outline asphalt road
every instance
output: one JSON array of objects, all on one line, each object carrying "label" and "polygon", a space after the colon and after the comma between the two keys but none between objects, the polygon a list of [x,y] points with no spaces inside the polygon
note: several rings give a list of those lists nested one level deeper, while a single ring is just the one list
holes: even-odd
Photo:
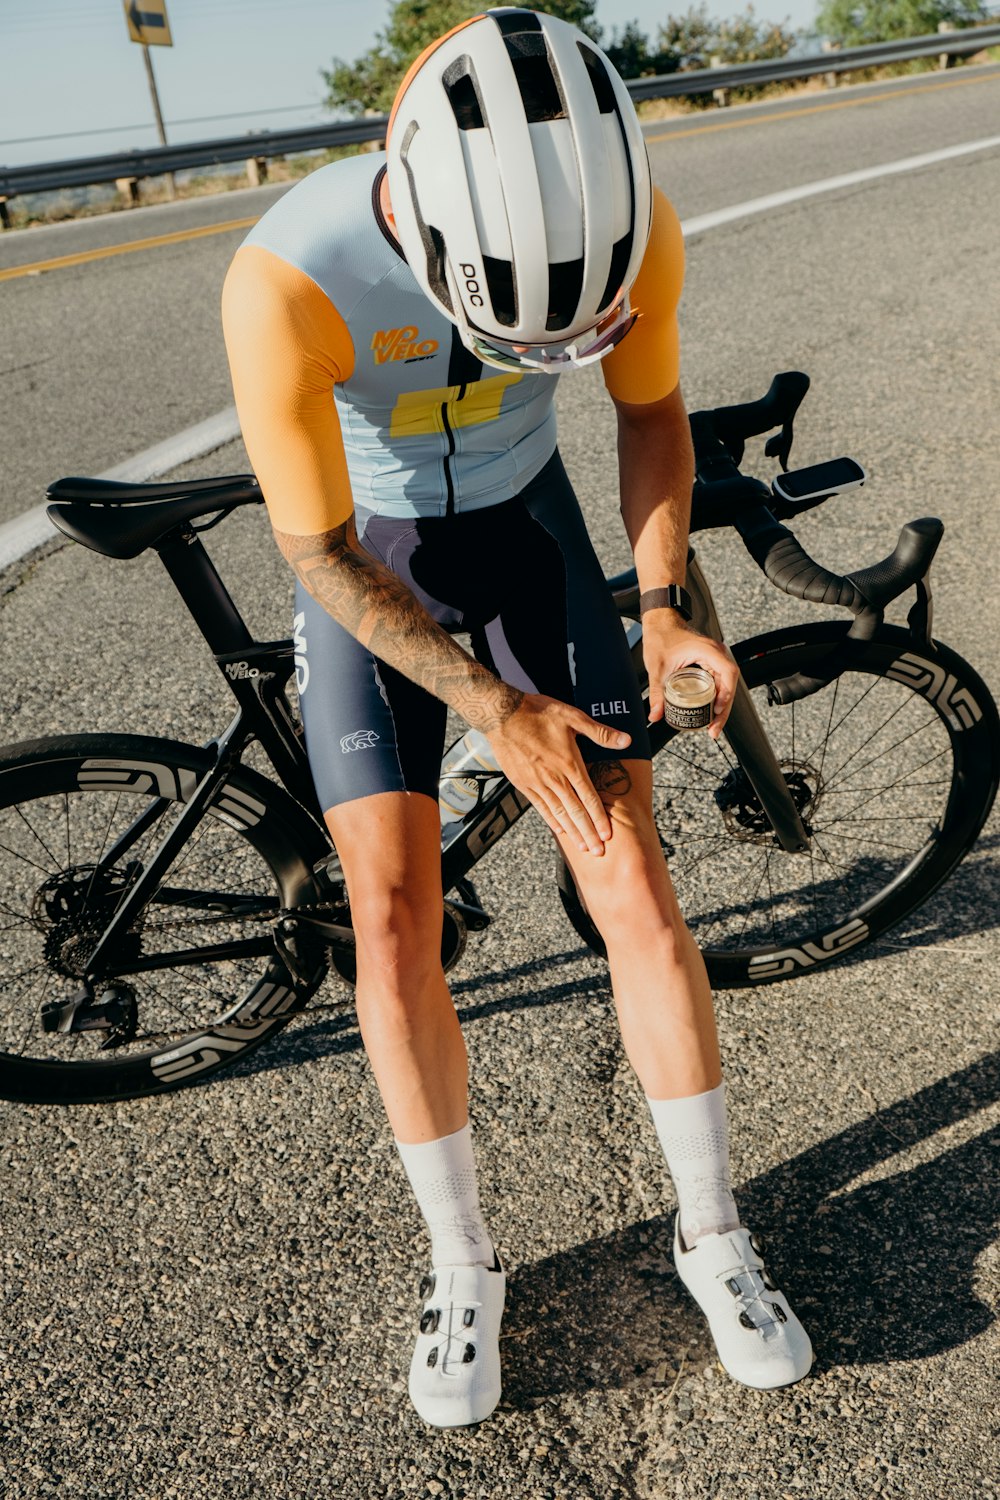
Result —
[{"label": "asphalt road", "polygon": [[[995,1187],[998,828],[995,814],[973,856],[925,910],[854,961],[777,987],[718,995],[740,1200],[767,1243],[818,1349],[815,1374],[787,1392],[751,1393],[727,1381],[668,1261],[672,1195],[637,1088],[617,1042],[605,970],[566,927],[551,880],[552,856],[538,821],[526,817],[476,871],[480,894],[497,919],[452,975],[469,1047],[484,1203],[511,1272],[502,1408],[477,1432],[431,1435],[408,1408],[404,1389],[422,1237],[344,998],[338,989],[232,1077],[168,1098],[73,1110],[2,1105],[0,1480],[11,1497],[457,1497],[563,1500],[995,1495]],[[841,570],[887,553],[902,520],[933,512],[948,524],[936,572],[936,631],[996,683],[999,419],[996,395],[1000,214],[996,149],[761,214],[692,240],[684,308],[685,387],[691,407],[760,395],[777,368],[805,368],[814,382],[796,430],[799,464],[851,452],[870,469],[870,485],[798,524],[805,545]],[[239,231],[3,283],[4,517],[38,502],[46,482],[62,472],[101,471],[230,402],[217,318],[218,288]],[[0,601],[0,723],[5,739],[86,727],[204,738],[223,720],[215,671],[153,563],[116,564],[64,547],[13,571]],[[792,185],[996,133],[998,69],[665,125],[650,132],[654,172],[685,218]],[[627,557],[614,503],[613,418],[594,371],[561,384],[562,446],[604,562],[617,568]],[[258,211],[262,197],[242,196],[2,237],[0,268]],[[287,631],[288,580],[258,514],[226,522],[213,549],[254,629],[267,638]],[[733,538],[709,536],[698,547],[732,638],[804,613],[762,582]],[[190,466],[203,474],[243,470],[246,456],[235,442]]]}]

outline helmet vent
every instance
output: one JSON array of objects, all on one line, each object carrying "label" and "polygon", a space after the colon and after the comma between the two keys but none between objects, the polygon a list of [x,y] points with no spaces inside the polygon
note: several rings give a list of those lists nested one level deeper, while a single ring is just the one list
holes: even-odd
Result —
[{"label": "helmet vent", "polygon": [[453,311],[453,304],[446,277],[446,254],[444,237],[435,226],[424,226],[421,220],[421,227],[427,259],[427,268],[428,280],[434,293],[439,300],[449,311]]},{"label": "helmet vent", "polygon": [[589,74],[596,98],[599,111],[603,113],[616,113],[616,104],[613,86],[602,58],[590,48],[578,42],[578,47]]},{"label": "helmet vent", "polygon": [[[542,40],[537,38],[542,45],[541,55],[526,55],[512,52],[510,39],[508,39],[508,49],[524,105],[527,122],[531,124],[561,119],[567,116],[552,68]],[[517,38],[518,42],[529,39]]]},{"label": "helmet vent", "polygon": [[412,120],[407,127],[400,150],[400,160],[406,172],[414,220],[421,239],[426,259],[426,273],[431,292],[449,313],[453,315],[453,305],[446,277],[446,258],[444,237],[438,229],[426,223],[420,209],[409,154],[412,143],[419,130],[417,122]]},{"label": "helmet vent", "polygon": [[459,129],[466,131],[485,128],[485,118],[470,58],[464,57],[455,60],[443,74],[443,82]]},{"label": "helmet vent", "polygon": [[604,313],[616,298],[621,289],[630,260],[634,237],[631,231],[617,241],[613,246],[608,280],[599,305],[599,312]]},{"label": "helmet vent", "polygon": [[505,32],[504,37],[506,49],[512,65],[528,123],[537,123],[565,118],[566,112],[544,37],[539,30],[520,25],[518,29]]},{"label": "helmet vent", "polygon": [[521,32],[541,32],[541,22],[538,16],[534,11],[516,8],[493,10],[490,14],[504,37]]},{"label": "helmet vent", "polygon": [[583,288],[585,264],[583,258],[573,261],[549,264],[549,309],[545,328],[550,331],[559,331],[569,326],[574,319]]},{"label": "helmet vent", "polygon": [[517,319],[513,262],[483,255],[484,272],[495,317],[500,324],[510,327],[516,325]]}]

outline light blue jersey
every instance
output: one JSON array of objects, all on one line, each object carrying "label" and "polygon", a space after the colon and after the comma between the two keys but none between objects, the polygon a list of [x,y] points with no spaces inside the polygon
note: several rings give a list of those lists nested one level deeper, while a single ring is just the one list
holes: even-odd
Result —
[{"label": "light blue jersey", "polygon": [[314,352],[321,368],[333,364],[341,376],[332,386],[354,502],[365,510],[397,517],[436,516],[494,505],[521,491],[538,473],[555,451],[554,376],[500,371],[484,366],[463,347],[456,329],[421,291],[384,220],[377,201],[385,154],[367,154],[328,165],[299,183],[264,215],[246,238],[245,247],[257,247],[303,275],[302,298],[307,307],[317,296],[303,278],[315,286],[339,317],[331,318],[329,308],[314,320],[320,348],[311,352],[300,333],[308,318],[297,323],[304,359]]}]

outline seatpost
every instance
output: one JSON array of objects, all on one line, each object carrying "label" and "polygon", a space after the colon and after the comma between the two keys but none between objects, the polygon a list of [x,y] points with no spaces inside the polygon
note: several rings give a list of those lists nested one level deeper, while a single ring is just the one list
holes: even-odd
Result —
[{"label": "seatpost", "polygon": [[172,533],[156,548],[168,574],[214,655],[247,649],[254,644],[253,638],[198,535],[191,529],[185,529],[180,534]]}]

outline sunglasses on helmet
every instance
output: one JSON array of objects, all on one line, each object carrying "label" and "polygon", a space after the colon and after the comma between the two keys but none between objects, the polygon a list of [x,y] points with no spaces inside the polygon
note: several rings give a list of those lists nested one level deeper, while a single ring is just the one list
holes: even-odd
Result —
[{"label": "sunglasses on helmet", "polygon": [[452,286],[452,303],[456,313],[460,335],[465,344],[483,363],[507,370],[533,370],[556,375],[568,369],[583,367],[600,360],[623,339],[633,326],[639,314],[631,309],[627,292],[615,307],[592,327],[574,335],[570,340],[526,344],[504,341],[491,334],[487,335],[468,323],[460,297]]}]

